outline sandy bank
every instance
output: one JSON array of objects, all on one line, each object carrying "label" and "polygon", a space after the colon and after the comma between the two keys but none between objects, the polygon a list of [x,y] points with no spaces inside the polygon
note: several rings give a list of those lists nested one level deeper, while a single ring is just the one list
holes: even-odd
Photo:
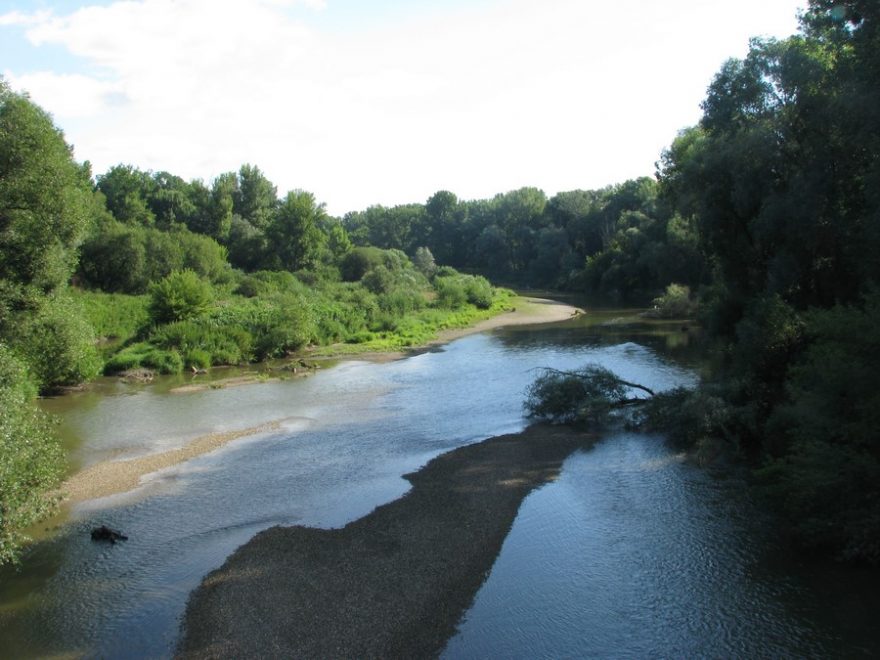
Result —
[{"label": "sandy bank", "polygon": [[127,460],[105,461],[91,466],[73,475],[61,485],[58,491],[67,502],[75,503],[129,491],[139,486],[143,476],[188,460],[217,449],[230,442],[245,437],[277,430],[285,420],[276,420],[253,427],[234,431],[212,433],[199,437],[182,447],[162,452]]},{"label": "sandy bank", "polygon": [[482,321],[468,328],[449,330],[441,332],[435,343],[447,343],[460,337],[504,327],[513,326],[552,323],[565,321],[584,311],[565,303],[548,299],[524,296],[519,298],[519,303],[514,311],[504,313]]},{"label": "sandy bank", "polygon": [[388,362],[422,352],[431,347],[445,344],[466,336],[490,331],[504,327],[556,323],[568,320],[582,313],[582,309],[560,302],[549,299],[527,296],[519,296],[515,310],[503,313],[464,328],[457,328],[440,331],[435,339],[423,346],[406,351],[363,353],[355,353],[337,356],[376,362]]},{"label": "sandy bank", "polygon": [[340,529],[326,530],[300,527],[268,529],[237,550],[220,569],[208,575],[188,602],[178,654],[186,658],[233,657],[422,657],[438,655],[491,568],[525,496],[535,488],[557,477],[563,460],[589,437],[564,428],[537,426],[518,434],[500,437],[443,454],[416,473],[407,476],[413,487],[407,495]]}]

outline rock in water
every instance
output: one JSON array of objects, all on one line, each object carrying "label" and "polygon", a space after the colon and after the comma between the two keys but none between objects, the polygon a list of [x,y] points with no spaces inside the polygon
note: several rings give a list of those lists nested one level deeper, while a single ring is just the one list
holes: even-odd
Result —
[{"label": "rock in water", "polygon": [[120,540],[126,540],[129,538],[117,530],[115,530],[103,525],[102,526],[93,528],[91,532],[91,539],[94,541],[108,541],[113,544]]}]

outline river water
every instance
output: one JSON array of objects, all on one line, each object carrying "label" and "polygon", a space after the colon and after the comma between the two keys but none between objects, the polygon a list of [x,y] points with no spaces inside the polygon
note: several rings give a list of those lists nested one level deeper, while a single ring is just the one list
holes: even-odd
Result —
[{"label": "river water", "polygon": [[[656,390],[693,382],[702,357],[681,327],[639,321],[613,310],[557,326],[517,328],[463,338],[437,350],[386,364],[346,361],[306,379],[181,394],[168,393],[174,379],[143,387],[106,381],[91,391],[46,402],[61,418],[74,463],[81,466],[112,457],[123,458],[174,447],[205,433],[250,427],[283,418],[283,429],[234,442],[223,449],[152,475],[139,490],[78,505],[28,551],[20,568],[0,571],[0,656],[21,658],[63,655],[118,658],[165,657],[172,653],[188,593],[238,546],[272,524],[338,527],[407,492],[403,477],[443,451],[523,428],[522,395],[539,367],[572,368],[593,361]],[[857,571],[792,562],[775,538],[773,526],[749,500],[742,476],[694,467],[655,436],[617,432],[567,459],[559,480],[528,496],[495,565],[444,654],[448,658],[505,657],[870,657],[880,650],[871,612],[878,612],[877,579]],[[130,540],[113,546],[92,543],[88,531],[99,523],[123,530]]]}]

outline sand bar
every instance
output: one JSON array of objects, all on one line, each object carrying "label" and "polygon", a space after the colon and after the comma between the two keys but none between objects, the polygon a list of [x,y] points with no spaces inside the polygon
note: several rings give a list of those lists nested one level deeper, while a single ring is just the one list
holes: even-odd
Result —
[{"label": "sand bar", "polygon": [[162,452],[125,460],[105,461],[93,465],[73,475],[60,486],[58,493],[71,504],[129,491],[139,487],[143,476],[183,462],[215,450],[237,439],[278,430],[286,419],[269,422],[249,428],[233,431],[217,432],[201,436],[181,447]]},{"label": "sand bar", "polygon": [[566,428],[537,426],[518,434],[498,437],[446,453],[406,478],[413,484],[409,494],[340,529],[326,530],[304,527],[270,528],[243,545],[190,596],[177,653],[182,658],[248,657],[347,658],[406,658],[433,657],[440,653],[490,570],[524,498],[531,490],[556,478],[565,458],[577,447],[589,442],[590,437]]}]

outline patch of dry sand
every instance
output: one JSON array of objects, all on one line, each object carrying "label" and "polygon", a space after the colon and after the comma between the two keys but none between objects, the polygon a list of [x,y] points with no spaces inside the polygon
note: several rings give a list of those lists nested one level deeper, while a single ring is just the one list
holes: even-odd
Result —
[{"label": "patch of dry sand", "polygon": [[141,484],[141,479],[146,475],[183,462],[215,450],[237,439],[278,430],[285,420],[277,420],[241,430],[212,433],[199,437],[182,447],[162,452],[126,460],[104,461],[91,466],[73,475],[60,486],[59,492],[65,500],[72,504],[133,490]]}]

